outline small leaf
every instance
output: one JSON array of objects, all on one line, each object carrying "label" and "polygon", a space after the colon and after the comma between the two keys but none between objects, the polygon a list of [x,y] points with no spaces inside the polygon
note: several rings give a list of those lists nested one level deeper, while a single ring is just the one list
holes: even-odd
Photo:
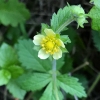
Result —
[{"label": "small leaf", "polygon": [[19,77],[17,81],[18,83],[21,87],[22,88],[28,91],[32,90],[33,91],[39,90],[46,86],[51,80],[51,78],[50,74],[40,73],[27,73]]},{"label": "small leaf", "polygon": [[99,52],[100,50],[100,32],[94,31],[92,31],[92,33],[94,45],[98,50]]},{"label": "small leaf", "polygon": [[85,93],[84,89],[78,81],[78,79],[67,75],[62,75],[58,77],[58,79],[60,83],[59,83],[61,88],[67,93],[72,94],[70,95],[75,95],[79,97],[86,97],[86,93]]},{"label": "small leaf", "polygon": [[1,70],[0,71],[0,86],[4,85],[8,83],[11,77],[11,75],[9,71],[3,69]]},{"label": "small leaf", "polygon": [[22,98],[23,100],[26,93],[26,91],[22,89],[17,85],[15,81],[11,81],[7,84],[7,88],[9,91],[13,96],[14,97],[22,100]]},{"label": "small leaf", "polygon": [[16,65],[13,65],[6,68],[11,74],[12,79],[13,78],[18,78],[22,73],[23,75],[24,71],[20,66]]},{"label": "small leaf", "polygon": [[92,29],[99,31],[100,29],[100,21],[99,23],[100,17],[100,7],[98,7],[94,6],[90,11],[88,15],[89,15],[89,16],[92,20]]},{"label": "small leaf", "polygon": [[65,48],[63,48],[61,47],[62,52],[64,53],[68,53],[68,50]]},{"label": "small leaf", "polygon": [[4,25],[9,25],[9,24],[15,27],[20,23],[24,23],[30,16],[29,12],[26,8],[25,5],[17,0],[8,0],[7,2],[1,1],[0,4],[0,22]]},{"label": "small leaf", "polygon": [[5,67],[19,63],[18,62],[18,60],[17,55],[14,49],[8,45],[4,43],[1,45],[0,52],[0,67]]},{"label": "small leaf", "polygon": [[71,41],[69,37],[67,36],[69,35],[61,35],[60,37],[61,39],[65,44],[70,43],[71,43]]},{"label": "small leaf", "polygon": [[71,41],[70,45],[69,42],[66,46],[66,47],[70,53],[71,50],[72,52],[72,50],[75,45],[77,34],[77,33],[73,28],[69,27],[69,29],[65,31],[64,31],[60,34],[64,34],[61,36],[65,35],[69,35],[68,36]]}]

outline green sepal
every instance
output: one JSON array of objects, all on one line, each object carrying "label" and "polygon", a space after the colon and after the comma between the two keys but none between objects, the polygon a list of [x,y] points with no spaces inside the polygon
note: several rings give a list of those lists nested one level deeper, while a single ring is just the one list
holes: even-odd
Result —
[{"label": "green sepal", "polygon": [[38,51],[42,48],[40,46],[34,45],[33,49],[37,51]]},{"label": "green sepal", "polygon": [[49,25],[42,23],[41,26],[41,34],[45,35],[44,29],[48,28],[49,30],[50,26]]},{"label": "green sepal", "polygon": [[60,34],[56,33],[56,38],[60,39],[58,38],[60,38]]},{"label": "green sepal", "polygon": [[0,86],[7,84],[11,78],[11,73],[7,70],[3,69],[1,70],[0,71]]},{"label": "green sepal", "polygon": [[60,38],[65,44],[70,43],[71,43],[71,41],[69,37],[67,36],[69,35],[61,35]]},{"label": "green sepal", "polygon": [[63,53],[69,53],[67,49],[62,47],[59,49],[61,49]]}]

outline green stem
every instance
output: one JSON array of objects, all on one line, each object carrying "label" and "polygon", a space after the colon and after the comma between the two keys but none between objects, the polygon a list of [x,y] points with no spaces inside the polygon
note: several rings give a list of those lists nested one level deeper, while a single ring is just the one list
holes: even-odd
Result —
[{"label": "green stem", "polygon": [[99,73],[96,78],[92,85],[88,91],[87,95],[89,96],[99,81],[100,79],[100,73]]},{"label": "green stem", "polygon": [[58,30],[57,29],[56,33],[60,33],[64,28],[74,21],[76,20],[73,18],[71,18],[71,19],[67,21],[63,24],[62,24]]},{"label": "green stem", "polygon": [[53,73],[52,74],[53,82],[54,92],[56,99],[57,100],[59,100],[58,92],[57,88],[56,79],[57,74],[56,76],[56,60],[53,60],[53,64],[52,69]]},{"label": "green stem", "polygon": [[20,24],[20,28],[24,38],[28,38],[27,31],[26,33],[25,25],[24,24]]}]

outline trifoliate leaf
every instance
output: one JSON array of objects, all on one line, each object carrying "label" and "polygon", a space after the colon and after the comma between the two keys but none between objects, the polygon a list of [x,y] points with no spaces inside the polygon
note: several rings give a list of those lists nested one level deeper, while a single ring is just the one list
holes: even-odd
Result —
[{"label": "trifoliate leaf", "polygon": [[21,87],[22,88],[28,91],[32,90],[33,91],[39,90],[46,86],[51,80],[51,75],[50,74],[40,73],[27,73],[25,74],[24,74],[18,78],[17,83],[18,81],[18,83]]},{"label": "trifoliate leaf", "polygon": [[20,40],[18,46],[18,50],[19,60],[26,69],[32,69],[36,71],[40,71],[45,72],[51,69],[52,64],[48,59],[44,60],[42,60],[38,57],[38,53],[35,49],[34,51],[34,42],[33,44],[32,40]]},{"label": "trifoliate leaf", "polygon": [[[51,83],[53,82],[49,83],[47,87],[46,88],[46,89],[43,94],[41,98],[39,99],[42,100],[56,100],[54,92],[53,83]],[[58,90],[58,95],[57,93],[59,100],[63,100],[63,96],[61,92],[59,91]]]},{"label": "trifoliate leaf", "polygon": [[13,78],[17,78],[18,77],[22,74],[24,73],[24,71],[20,66],[16,65],[11,65],[13,66],[9,66],[6,68],[11,74],[12,79]]},{"label": "trifoliate leaf", "polygon": [[78,79],[70,76],[64,75],[62,75],[58,77],[58,79],[60,83],[59,83],[61,88],[67,93],[71,94],[72,95],[76,95],[78,97],[86,97],[86,93],[85,93],[84,89],[78,81]]},{"label": "trifoliate leaf", "polygon": [[7,84],[7,88],[9,91],[13,96],[13,97],[23,100],[26,93],[26,91],[22,89],[17,85],[15,81],[11,81]]},{"label": "trifoliate leaf", "polygon": [[89,16],[92,20],[92,29],[97,30],[97,31],[100,30],[100,21],[99,23],[100,17],[100,6],[99,8],[95,6],[90,10],[90,11],[88,15],[89,15]]},{"label": "trifoliate leaf", "polygon": [[8,45],[4,43],[1,45],[0,52],[0,67],[7,67],[11,65],[14,65],[18,63],[18,60],[17,55],[14,49]]},{"label": "trifoliate leaf", "polygon": [[[60,8],[58,12],[56,13],[58,14],[54,13],[51,20],[51,26],[53,30],[54,31],[58,33],[62,31],[65,27],[66,26],[66,22],[71,19],[73,19],[73,15],[72,17],[70,7],[66,6],[62,9]],[[65,25],[64,27],[62,26]],[[68,24],[68,23],[67,22],[67,24]]]},{"label": "trifoliate leaf", "polygon": [[0,22],[4,25],[9,25],[9,24],[15,27],[16,26],[21,23],[24,23],[30,16],[29,12],[26,8],[25,5],[17,0],[9,0],[5,2],[3,1],[0,2]]},{"label": "trifoliate leaf", "polygon": [[3,69],[1,70],[0,71],[0,86],[4,85],[8,83],[11,77],[11,73],[8,71]]},{"label": "trifoliate leaf", "polygon": [[98,50],[99,52],[100,50],[100,32],[94,31],[92,31],[92,33],[94,45]]}]

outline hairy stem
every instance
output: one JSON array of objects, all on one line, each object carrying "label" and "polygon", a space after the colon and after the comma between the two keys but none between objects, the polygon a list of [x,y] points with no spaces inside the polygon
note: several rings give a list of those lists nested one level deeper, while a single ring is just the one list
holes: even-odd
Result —
[{"label": "hairy stem", "polygon": [[57,100],[59,100],[58,92],[56,82],[56,75],[57,77],[56,72],[56,60],[53,60],[52,73],[53,82],[54,92],[56,99]]},{"label": "hairy stem", "polygon": [[63,29],[75,20],[76,19],[72,18],[70,19],[61,25],[59,29],[55,32],[57,33],[60,33]]}]

